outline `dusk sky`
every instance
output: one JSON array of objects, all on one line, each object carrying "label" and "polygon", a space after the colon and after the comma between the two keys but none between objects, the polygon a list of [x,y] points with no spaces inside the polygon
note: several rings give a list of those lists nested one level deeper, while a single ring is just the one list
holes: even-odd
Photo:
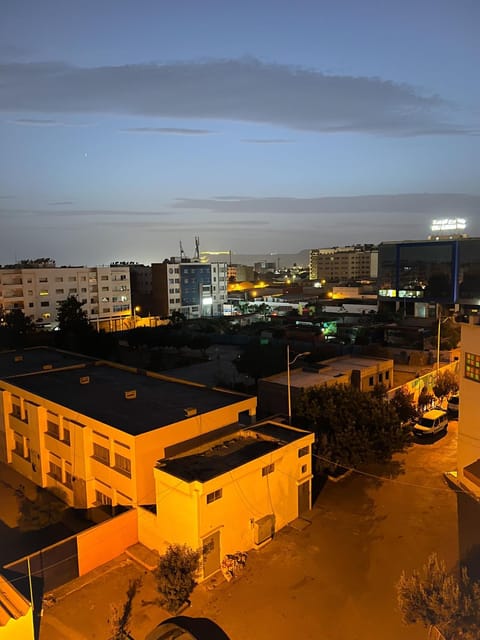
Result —
[{"label": "dusk sky", "polygon": [[469,235],[480,236],[480,81],[479,0],[297,0],[80,0],[3,0],[0,21],[0,265],[26,258],[52,257],[60,264],[105,264],[122,259],[150,263],[178,254],[180,240],[186,253],[192,256],[195,236],[200,236],[200,250],[230,250],[235,254],[295,253],[304,249],[357,243],[426,238],[432,217],[466,217]]}]

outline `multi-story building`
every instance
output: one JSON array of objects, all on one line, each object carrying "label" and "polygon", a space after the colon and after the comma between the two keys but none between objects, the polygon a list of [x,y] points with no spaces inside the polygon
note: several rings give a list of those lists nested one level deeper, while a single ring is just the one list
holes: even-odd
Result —
[{"label": "multi-story building", "polygon": [[229,283],[232,279],[235,282],[253,282],[255,278],[254,269],[252,266],[237,264],[230,264],[227,268],[227,276]]},{"label": "multi-story building", "polygon": [[355,282],[365,280],[369,281],[377,278],[377,267],[378,249],[372,245],[353,245],[355,246],[336,247],[320,249],[314,249],[310,251],[309,274],[310,280],[323,281],[330,283],[341,282]]},{"label": "multi-story building", "polygon": [[170,316],[175,311],[183,313],[187,318],[195,318],[217,316],[223,315],[223,307],[227,300],[227,288],[228,280],[226,263],[216,263],[204,264],[197,261],[189,261],[179,258],[172,258],[165,262],[152,264],[152,287],[153,309],[154,313],[162,317]]},{"label": "multi-story building", "polygon": [[480,500],[480,430],[478,418],[478,395],[480,391],[480,325],[475,317],[476,323],[462,324],[461,343],[459,408],[458,421],[457,469],[458,483]]},{"label": "multi-story building", "polygon": [[115,321],[131,314],[129,266],[69,267],[57,267],[51,262],[49,266],[11,267],[0,269],[0,306],[7,312],[19,308],[36,323],[44,325],[55,323],[59,304],[70,296],[74,296],[81,302],[90,322],[99,324],[107,321],[113,324]]},{"label": "multi-story building", "polygon": [[458,313],[477,313],[480,309],[480,238],[455,238],[453,239],[438,239],[408,242],[392,242],[382,243],[379,247],[378,297],[380,310],[400,312],[406,317],[436,318],[439,306],[447,307]]}]

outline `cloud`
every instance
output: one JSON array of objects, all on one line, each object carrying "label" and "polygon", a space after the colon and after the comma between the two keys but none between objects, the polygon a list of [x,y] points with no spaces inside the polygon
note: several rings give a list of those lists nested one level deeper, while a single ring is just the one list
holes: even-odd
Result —
[{"label": "cloud", "polygon": [[71,201],[56,201],[52,202],[47,203],[51,206],[60,206],[71,205],[74,203]]},{"label": "cloud", "polygon": [[374,77],[361,77],[330,75],[314,70],[279,64],[269,64],[250,58],[159,64],[140,64],[83,68],[57,62],[33,63],[7,63],[0,65],[0,108],[7,112],[128,114],[155,117],[222,120],[267,124],[297,130],[323,132],[356,132],[391,135],[430,135],[472,133],[469,129],[445,120],[445,113],[454,113],[449,104],[437,96],[423,95],[413,87]]},{"label": "cloud", "polygon": [[56,120],[51,119],[29,118],[21,118],[11,121],[14,124],[22,126],[36,126],[59,127],[77,127],[92,126],[84,123],[68,123]]},{"label": "cloud", "polygon": [[477,215],[480,208],[480,196],[465,194],[445,193],[447,194],[414,194],[372,195],[325,197],[304,198],[286,197],[275,197],[251,198],[241,197],[200,199],[188,198],[177,199],[173,206],[179,209],[199,209],[216,213],[239,213],[316,214],[389,213],[393,214],[412,213],[427,213],[433,215],[463,215]]},{"label": "cloud", "polygon": [[241,141],[245,143],[256,144],[288,144],[293,142],[292,140],[284,139],[245,139]]},{"label": "cloud", "polygon": [[[114,210],[93,209],[77,210],[71,210],[31,209],[8,209],[0,208],[0,216],[13,216],[14,213],[16,217],[25,216],[57,216],[74,218],[97,217],[109,217],[113,216],[124,217],[138,217],[167,216],[178,215],[177,213],[165,212]],[[65,202],[52,202],[48,203],[50,206],[74,204],[66,200]]]},{"label": "cloud", "polygon": [[204,135],[213,133],[210,130],[202,129],[176,128],[172,127],[135,127],[131,128],[121,129],[122,132],[133,133],[151,133],[169,135]]}]

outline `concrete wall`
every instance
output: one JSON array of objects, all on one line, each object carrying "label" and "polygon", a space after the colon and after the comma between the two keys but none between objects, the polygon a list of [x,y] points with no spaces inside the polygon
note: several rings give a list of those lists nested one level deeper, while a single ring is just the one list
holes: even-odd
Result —
[{"label": "concrete wall", "polygon": [[121,554],[130,546],[138,542],[137,514],[135,508],[82,532],[77,535],[78,561],[78,568],[80,576],[109,561]]},{"label": "concrete wall", "polygon": [[[426,387],[429,393],[433,393],[433,388],[437,378],[437,373],[436,369],[430,371],[399,386],[394,387],[389,390],[387,396],[389,400],[393,398],[399,389],[403,389],[408,393],[413,395],[413,401],[417,402],[420,394],[423,388]],[[442,366],[438,369],[442,373],[449,371],[457,377],[462,368],[458,360]]]}]

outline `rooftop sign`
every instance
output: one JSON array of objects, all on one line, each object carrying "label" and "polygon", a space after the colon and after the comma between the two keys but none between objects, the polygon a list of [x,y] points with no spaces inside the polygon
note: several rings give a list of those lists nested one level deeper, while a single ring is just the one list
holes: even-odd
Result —
[{"label": "rooftop sign", "polygon": [[431,227],[431,232],[461,231],[466,229],[466,218],[445,218],[443,219],[436,219],[432,220]]}]

